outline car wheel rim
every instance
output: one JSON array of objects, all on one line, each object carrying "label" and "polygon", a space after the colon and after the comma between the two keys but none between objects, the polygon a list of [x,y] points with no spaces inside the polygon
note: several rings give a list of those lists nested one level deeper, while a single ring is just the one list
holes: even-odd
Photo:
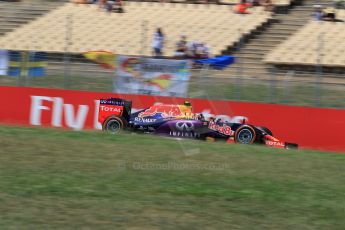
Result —
[{"label": "car wheel rim", "polygon": [[237,135],[237,139],[239,143],[245,144],[249,144],[251,143],[253,138],[253,134],[252,134],[251,130],[247,129],[242,129],[242,131],[241,129]]},{"label": "car wheel rim", "polygon": [[116,133],[120,131],[121,129],[121,123],[120,125],[119,121],[115,120],[110,120],[107,124],[106,128],[108,129],[106,130],[112,133]]}]

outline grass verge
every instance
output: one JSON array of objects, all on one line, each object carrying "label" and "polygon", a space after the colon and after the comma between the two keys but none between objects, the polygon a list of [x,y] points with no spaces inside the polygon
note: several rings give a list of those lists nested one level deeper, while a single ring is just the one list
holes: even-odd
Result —
[{"label": "grass verge", "polygon": [[196,141],[179,141],[144,135],[123,134],[118,136],[109,135],[98,132],[73,132],[57,130],[0,126],[0,229],[329,229],[333,230],[342,229],[345,224],[344,212],[345,202],[344,193],[345,189],[344,176],[345,155],[310,151],[291,151],[271,149],[265,147],[233,145],[218,143],[207,143]]}]

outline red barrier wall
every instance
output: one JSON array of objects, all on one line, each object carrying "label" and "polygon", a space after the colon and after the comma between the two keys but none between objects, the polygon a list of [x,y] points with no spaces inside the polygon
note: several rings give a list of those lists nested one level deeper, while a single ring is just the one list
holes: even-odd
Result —
[{"label": "red barrier wall", "polygon": [[[284,141],[297,143],[303,148],[309,148],[332,151],[345,152],[345,110],[337,109],[314,108],[241,102],[215,100],[193,99],[189,99],[192,103],[194,112],[198,113],[202,112],[208,116],[213,116],[210,114],[217,114],[233,121],[238,121],[245,117],[247,118],[248,122],[255,125],[266,126],[271,129],[276,137]],[[39,125],[57,127],[65,127],[78,130],[86,128],[100,128],[100,124],[97,122],[98,110],[98,99],[109,97],[121,97],[133,101],[133,108],[140,109],[148,107],[154,103],[158,102],[169,103],[181,103],[186,99],[180,98],[158,97],[138,95],[118,95],[110,93],[64,90],[60,90],[37,88],[27,88],[0,86],[0,122],[4,124],[33,125]]]}]

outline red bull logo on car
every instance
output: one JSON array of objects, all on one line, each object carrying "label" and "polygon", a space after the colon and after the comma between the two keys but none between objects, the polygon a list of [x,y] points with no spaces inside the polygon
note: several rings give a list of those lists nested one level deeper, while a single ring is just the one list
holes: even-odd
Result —
[{"label": "red bull logo on car", "polygon": [[185,115],[187,113],[191,113],[191,108],[187,107],[189,106],[181,105],[176,105],[162,104],[158,104],[160,105],[155,105],[147,109],[139,114],[138,117],[144,118],[143,117],[155,116],[156,114],[160,114],[163,118],[176,117],[181,117]]},{"label": "red bull logo on car", "polygon": [[223,134],[228,136],[232,136],[234,133],[231,128],[231,127],[225,124],[221,125],[219,125],[212,121],[211,120],[208,127],[213,130],[216,131],[217,131]]}]

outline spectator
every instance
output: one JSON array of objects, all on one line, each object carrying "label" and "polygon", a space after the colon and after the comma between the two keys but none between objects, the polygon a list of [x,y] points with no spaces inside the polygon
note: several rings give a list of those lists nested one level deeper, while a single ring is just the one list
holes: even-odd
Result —
[{"label": "spectator", "polygon": [[71,0],[71,2],[79,4],[92,4],[96,2],[96,0]]},{"label": "spectator", "polygon": [[314,11],[312,15],[316,21],[322,21],[323,19],[323,13],[321,5],[314,5],[315,10]]},{"label": "spectator", "polygon": [[186,56],[189,58],[195,58],[196,54],[195,56],[196,45],[195,47],[196,42],[191,41],[193,42],[189,42],[187,43],[187,47]]},{"label": "spectator", "polygon": [[260,1],[262,0],[253,0],[251,1],[252,5],[253,6],[260,6]]},{"label": "spectator", "polygon": [[164,35],[161,29],[162,28],[157,28],[157,31],[154,33],[152,45],[153,51],[155,57],[159,57],[162,56],[162,51],[164,43]]},{"label": "spectator", "polygon": [[105,4],[105,8],[107,12],[112,12],[113,10],[113,6],[114,8],[115,1],[106,1]]},{"label": "spectator", "polygon": [[117,13],[124,13],[123,5],[121,0],[116,0],[114,5],[113,10]]},{"label": "spectator", "polygon": [[100,9],[104,9],[106,4],[106,0],[98,0],[98,4]]},{"label": "spectator", "polygon": [[263,6],[265,11],[272,11],[273,9],[273,5],[272,0],[261,0],[260,3],[261,6]]},{"label": "spectator", "polygon": [[221,2],[218,0],[203,0],[202,2],[206,4],[215,3],[215,4],[219,4]]},{"label": "spectator", "polygon": [[250,13],[246,10],[250,7],[251,7],[251,3],[247,3],[246,0],[241,0],[240,3],[237,4],[234,9],[234,12],[240,14],[245,14]]},{"label": "spectator", "polygon": [[187,55],[187,43],[186,36],[182,35],[181,38],[181,40],[177,42],[176,47],[175,55],[173,56],[177,57],[180,57],[185,58]]},{"label": "spectator", "polygon": [[197,42],[189,42],[187,46],[187,56],[188,58],[199,59],[209,58],[210,50],[209,52],[209,47],[203,43]]},{"label": "spectator", "polygon": [[202,59],[210,57],[209,56],[209,48],[203,43],[202,43],[196,42],[198,43],[194,43],[195,47],[195,56],[194,58],[198,59]]},{"label": "spectator", "polygon": [[80,4],[89,4],[90,2],[86,0],[72,0],[73,3]]},{"label": "spectator", "polygon": [[203,54],[204,58],[210,58],[210,50],[209,45],[208,47],[205,43],[204,46]]},{"label": "spectator", "polygon": [[314,11],[312,15],[316,21],[322,21],[339,22],[343,22],[345,21],[336,18],[336,16],[335,9],[331,8],[327,8],[324,10],[323,10],[321,5],[314,5],[315,10]]}]

